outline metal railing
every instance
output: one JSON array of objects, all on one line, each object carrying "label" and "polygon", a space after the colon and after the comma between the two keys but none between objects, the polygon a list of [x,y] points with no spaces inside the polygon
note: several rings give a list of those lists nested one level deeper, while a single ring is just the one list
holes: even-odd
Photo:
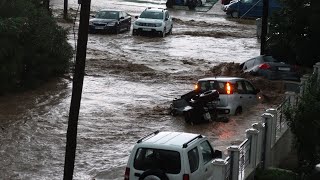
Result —
[{"label": "metal railing", "polygon": [[251,138],[246,138],[239,146],[240,150],[240,154],[239,161],[240,159],[239,166],[239,179],[244,179],[245,174],[245,170],[248,166],[250,164],[251,150]]},{"label": "metal railing", "polygon": [[231,180],[231,171],[232,173],[231,168],[232,168],[231,165],[231,159],[229,155],[225,160],[227,163],[225,174],[225,180]]}]

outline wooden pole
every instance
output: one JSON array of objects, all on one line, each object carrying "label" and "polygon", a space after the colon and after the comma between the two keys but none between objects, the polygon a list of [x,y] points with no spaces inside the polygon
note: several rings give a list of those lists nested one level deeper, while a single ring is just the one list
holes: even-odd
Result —
[{"label": "wooden pole", "polygon": [[260,55],[265,55],[266,53],[266,38],[268,26],[268,18],[269,4],[269,0],[263,0],[263,14],[262,18],[261,35],[261,40]]},{"label": "wooden pole", "polygon": [[64,174],[64,180],[72,180],[73,176],[75,157],[76,148],[77,132],[77,128],[81,99],[83,84],[85,69],[86,52],[87,48],[88,32],[89,21],[90,11],[90,6],[91,0],[82,0],[81,8],[80,13],[80,21],[78,34],[77,49],[75,68],[73,80],[73,85],[71,101],[69,116],[67,134],[66,151],[65,155]]},{"label": "wooden pole", "polygon": [[63,15],[63,19],[67,20],[68,16],[68,0],[64,0],[64,8]]}]

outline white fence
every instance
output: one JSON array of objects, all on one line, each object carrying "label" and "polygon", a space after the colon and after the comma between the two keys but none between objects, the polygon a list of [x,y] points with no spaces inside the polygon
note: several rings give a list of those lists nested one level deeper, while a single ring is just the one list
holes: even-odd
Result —
[{"label": "white fence", "polygon": [[[280,139],[285,137],[284,134],[288,132],[288,127],[286,123],[284,118],[283,111],[286,106],[292,106],[296,101],[296,93],[286,93],[286,100],[275,109],[267,109],[262,115],[262,121],[258,123],[254,123],[251,128],[246,130],[246,139],[239,145],[234,145],[227,148],[228,152],[228,157],[225,159],[216,159],[213,161],[214,169],[216,176],[215,180],[242,180],[248,178],[254,172],[257,167],[270,167],[278,164],[281,159],[282,158],[275,155],[277,152],[274,151],[276,145],[283,146],[283,144],[279,144],[277,143]],[[290,148],[286,148],[288,152],[284,153],[283,152],[280,154],[286,155],[290,150]],[[291,145],[290,139],[289,137],[289,143],[287,140],[283,143]]]},{"label": "white fence", "polygon": [[[228,152],[228,157],[225,159],[216,159],[213,161],[215,176],[214,180],[243,180],[253,175],[254,171],[258,167],[266,168],[271,167],[276,167],[280,162],[291,150],[291,134],[285,120],[284,111],[287,106],[293,106],[297,105],[299,94],[292,92],[286,92],[286,99],[275,109],[267,109],[262,115],[262,121],[258,123],[252,124],[252,127],[246,130],[246,138],[240,145],[236,146],[234,145],[227,148]],[[305,91],[307,81],[311,75],[305,75],[301,78],[300,89],[300,95],[304,93]],[[314,74],[317,74],[319,82],[320,80],[320,61],[314,65]]]}]

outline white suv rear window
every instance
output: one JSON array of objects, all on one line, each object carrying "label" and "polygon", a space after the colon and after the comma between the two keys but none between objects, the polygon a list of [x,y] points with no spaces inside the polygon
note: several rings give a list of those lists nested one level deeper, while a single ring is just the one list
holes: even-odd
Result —
[{"label": "white suv rear window", "polygon": [[139,148],[135,156],[134,163],[134,168],[138,170],[142,170],[144,171],[150,169],[158,169],[162,170],[166,173],[175,174],[179,174],[181,170],[181,164],[180,153],[176,151],[164,150],[160,149],[146,148]]}]

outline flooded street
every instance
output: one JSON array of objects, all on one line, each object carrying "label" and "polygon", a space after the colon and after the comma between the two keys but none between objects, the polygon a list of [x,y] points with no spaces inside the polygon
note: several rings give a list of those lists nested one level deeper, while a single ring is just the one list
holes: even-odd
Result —
[{"label": "flooded street", "polygon": [[[126,163],[131,149],[139,138],[156,130],[171,131],[180,131],[198,133],[208,136],[212,144],[218,149],[225,151],[226,147],[245,138],[245,131],[254,122],[259,120],[261,112],[266,108],[264,104],[260,104],[253,112],[247,112],[238,117],[232,117],[228,123],[214,122],[192,126],[185,123],[183,117],[170,117],[168,109],[171,102],[174,98],[192,90],[194,84],[198,78],[205,77],[213,66],[223,62],[242,62],[252,57],[259,55],[260,45],[256,38],[256,28],[254,22],[246,21],[240,23],[225,17],[219,8],[214,9],[218,11],[203,12],[180,10],[169,10],[174,20],[173,34],[162,38],[155,37],[133,36],[131,31],[118,34],[108,34],[104,35],[94,34],[89,34],[86,67],[86,71],[79,118],[77,147],[74,179],[123,179]],[[61,78],[38,89],[20,94],[0,97],[0,179],[51,179],[62,179],[63,173],[67,125],[71,98],[72,82],[71,78]],[[165,7],[165,1],[147,0],[142,1],[136,0],[111,1],[91,0],[91,10],[96,11],[103,8],[124,10],[132,15],[132,19],[147,7]],[[55,12],[60,11],[62,14],[63,1],[51,0],[51,5]],[[77,0],[69,0],[70,8],[77,10]],[[71,28],[69,37],[70,44],[74,46],[74,36]],[[250,113],[252,118],[246,118]]]}]

